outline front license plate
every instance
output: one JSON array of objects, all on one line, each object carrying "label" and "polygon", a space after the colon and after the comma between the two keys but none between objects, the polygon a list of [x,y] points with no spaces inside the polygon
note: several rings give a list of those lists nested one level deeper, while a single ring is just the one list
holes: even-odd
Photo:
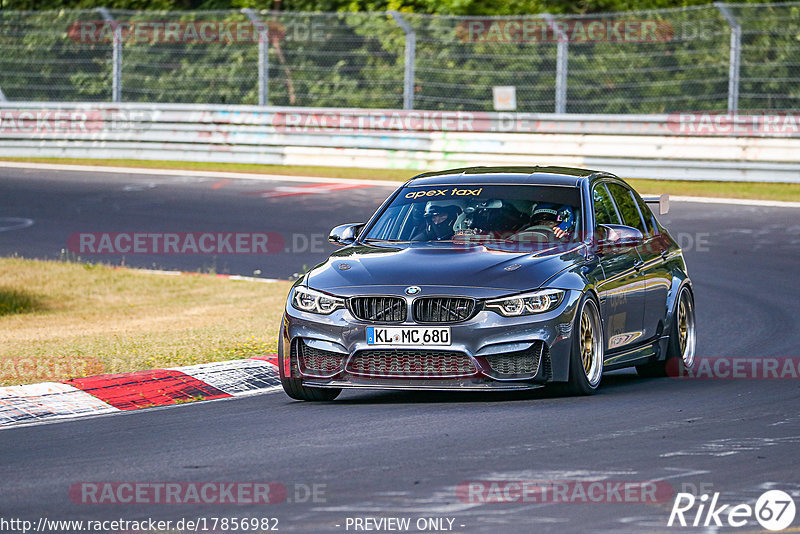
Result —
[{"label": "front license plate", "polygon": [[451,344],[450,327],[445,327],[431,328],[427,327],[367,327],[367,345],[395,346],[448,346]]}]

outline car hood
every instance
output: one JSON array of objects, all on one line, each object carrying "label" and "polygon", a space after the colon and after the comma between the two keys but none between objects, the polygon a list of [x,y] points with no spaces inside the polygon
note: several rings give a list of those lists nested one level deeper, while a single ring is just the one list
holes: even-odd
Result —
[{"label": "car hood", "polygon": [[583,261],[582,246],[575,243],[547,246],[537,250],[506,250],[480,245],[460,246],[449,243],[417,243],[395,246],[384,246],[359,244],[346,247],[332,254],[327,261],[311,270],[304,281],[309,287],[345,297],[374,294],[403,294],[405,287],[418,286],[422,289],[421,295],[467,295],[479,298],[489,298],[537,288],[556,274]]}]

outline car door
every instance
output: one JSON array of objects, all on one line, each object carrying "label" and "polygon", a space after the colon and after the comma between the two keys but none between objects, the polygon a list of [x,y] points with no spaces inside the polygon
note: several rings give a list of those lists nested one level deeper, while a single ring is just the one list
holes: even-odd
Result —
[{"label": "car door", "polygon": [[672,283],[672,272],[667,260],[670,246],[670,242],[665,235],[661,234],[655,221],[655,217],[650,209],[635,191],[631,191],[641,214],[647,230],[645,240],[639,250],[640,255],[644,262],[642,269],[645,280],[645,291],[644,336],[648,339],[658,336],[660,330],[659,325],[665,318],[667,314],[667,299]]},{"label": "car door", "polygon": [[[638,267],[644,286],[644,303],[642,331],[639,341],[650,340],[658,335],[659,322],[665,315],[667,291],[670,285],[664,286],[664,281],[666,269],[661,253],[664,248],[661,244],[662,237],[654,232],[654,223],[650,211],[642,201],[639,205],[640,197],[632,190],[621,183],[610,183],[606,185],[625,225],[639,229],[644,237],[644,241],[637,249],[642,262]],[[649,221],[643,216],[644,212],[650,215]]]},{"label": "car door", "polygon": [[[614,363],[620,356],[614,356],[614,352],[624,352],[624,348],[641,338],[645,301],[642,275],[637,268],[641,263],[641,259],[635,246],[617,247],[610,251],[599,254],[599,262],[603,272],[603,281],[597,285],[600,299],[601,315],[604,319],[604,330],[607,355],[605,363]],[[592,188],[592,199],[594,207],[595,235],[602,237],[605,233],[596,225],[603,224],[624,224],[605,182],[599,182]]]}]

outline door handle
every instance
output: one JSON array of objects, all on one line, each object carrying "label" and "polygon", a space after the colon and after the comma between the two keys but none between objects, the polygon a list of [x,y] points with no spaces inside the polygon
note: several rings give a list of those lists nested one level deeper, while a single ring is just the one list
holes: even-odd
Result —
[{"label": "door handle", "polygon": [[645,263],[641,260],[638,260],[634,262],[633,267],[636,271],[639,271],[642,267],[644,264]]}]

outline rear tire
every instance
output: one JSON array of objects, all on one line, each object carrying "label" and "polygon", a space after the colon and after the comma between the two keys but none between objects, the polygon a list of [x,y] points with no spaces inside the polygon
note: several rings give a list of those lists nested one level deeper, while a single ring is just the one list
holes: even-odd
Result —
[{"label": "rear tire", "polygon": [[602,324],[598,305],[590,295],[584,295],[577,310],[573,328],[572,349],[570,354],[569,371],[569,380],[564,383],[556,384],[557,391],[561,394],[570,396],[587,395],[595,393],[599,387],[602,379],[604,351]]},{"label": "rear tire", "polygon": [[670,376],[674,377],[685,376],[693,366],[695,357],[696,336],[694,302],[692,294],[688,287],[684,286],[680,291],[672,323],[665,359],[636,366],[637,374],[641,377],[649,378]]},{"label": "rear tire", "polygon": [[283,339],[279,340],[279,360],[278,364],[280,377],[282,386],[286,394],[293,399],[305,401],[331,401],[338,397],[342,390],[338,388],[313,388],[302,385],[302,380],[284,376],[283,353]]}]

